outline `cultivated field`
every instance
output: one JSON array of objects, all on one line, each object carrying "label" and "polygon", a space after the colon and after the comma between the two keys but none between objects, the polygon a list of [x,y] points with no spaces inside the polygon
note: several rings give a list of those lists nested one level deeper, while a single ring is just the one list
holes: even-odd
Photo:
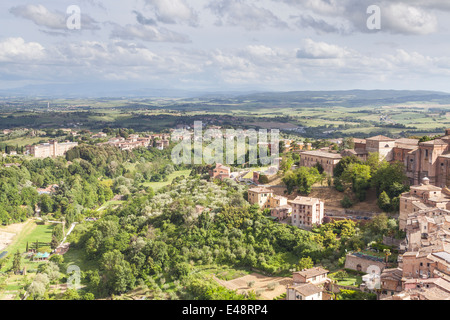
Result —
[{"label": "cultivated field", "polygon": [[[286,286],[292,284],[292,278],[282,277],[273,277],[265,276],[255,273],[235,279],[227,281],[218,279],[217,277],[213,277],[216,282],[228,289],[233,290],[237,290],[238,293],[244,293],[248,292],[253,291],[260,294],[260,299],[265,300],[272,300],[286,292]],[[273,290],[269,289],[272,285],[274,288]],[[250,288],[249,284],[252,284]]]}]

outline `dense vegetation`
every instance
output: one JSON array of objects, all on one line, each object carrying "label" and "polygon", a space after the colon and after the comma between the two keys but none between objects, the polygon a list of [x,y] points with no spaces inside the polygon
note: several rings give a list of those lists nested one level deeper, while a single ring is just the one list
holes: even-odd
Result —
[{"label": "dense vegetation", "polygon": [[[125,197],[140,190],[142,183],[148,181],[163,181],[175,168],[170,163],[167,156],[169,151],[138,149],[132,152],[126,151],[110,146],[99,146],[81,145],[67,152],[66,159],[62,158],[31,159],[23,158],[15,165],[8,167],[0,166],[0,224],[8,224],[25,221],[29,217],[34,216],[36,208],[40,208],[41,215],[51,214],[54,219],[65,218],[68,223],[75,221],[112,198],[116,193]],[[46,188],[50,186],[54,186],[50,193],[38,193],[38,188]],[[131,172],[129,166],[137,166],[139,170]],[[1,160],[1,164],[6,163],[11,160],[7,158]]]},{"label": "dense vegetation", "polygon": [[[370,242],[379,240],[382,235],[396,229],[396,222],[384,216],[361,229],[352,220],[329,223],[309,232],[287,225],[274,222],[265,216],[258,207],[249,205],[244,199],[244,188],[230,180],[223,182],[208,182],[197,177],[181,177],[157,194],[143,194],[132,198],[118,210],[111,210],[100,220],[93,224],[81,224],[70,237],[75,249],[84,251],[88,260],[100,268],[84,272],[87,291],[98,297],[124,293],[137,287],[144,287],[157,296],[167,295],[172,299],[201,298],[206,299],[225,298],[220,292],[227,295],[234,294],[224,289],[213,290],[217,295],[205,294],[216,284],[200,276],[202,268],[209,266],[225,266],[255,270],[272,275],[291,275],[291,270],[319,264],[331,269],[339,268],[344,263],[345,249],[363,249]],[[198,203],[206,209],[202,212],[195,210]]]}]

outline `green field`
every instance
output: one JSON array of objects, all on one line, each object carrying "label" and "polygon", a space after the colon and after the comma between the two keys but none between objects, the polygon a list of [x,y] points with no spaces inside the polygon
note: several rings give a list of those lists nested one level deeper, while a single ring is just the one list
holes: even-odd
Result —
[{"label": "green field", "polygon": [[182,171],[178,171],[173,173],[168,176],[168,181],[162,182],[149,182],[142,184],[146,187],[150,187],[153,188],[154,191],[157,191],[162,188],[166,186],[171,184],[174,179],[181,176],[189,176],[191,172],[191,170],[184,170]]},{"label": "green field", "polygon": [[[51,224],[44,225],[38,224],[35,221],[29,220],[21,231],[16,237],[11,245],[6,248],[6,249],[11,257],[17,250],[21,253],[25,253],[27,244],[27,242],[30,246],[37,241],[41,243],[50,243],[52,236],[52,231],[55,225]],[[13,260],[10,260],[3,268],[9,268]]]},{"label": "green field", "polygon": [[[9,253],[8,255],[9,259],[2,268],[2,272],[7,272],[11,269],[14,253],[18,251],[23,254],[26,252],[27,241],[30,246],[37,241],[39,241],[41,246],[45,243],[50,243],[54,226],[51,224],[44,225],[38,224],[33,220],[28,220],[24,225],[20,232],[15,237],[12,244],[5,249]],[[27,271],[27,276],[25,277],[20,275],[8,274],[3,278],[4,286],[0,293],[0,299],[18,299],[18,295],[23,289],[28,281],[31,281],[34,277],[38,266],[46,262],[33,262],[28,259],[22,258],[22,267],[25,267]],[[4,227],[0,227],[0,231],[5,229]]]},{"label": "green field", "polygon": [[334,277],[335,273],[332,273],[327,276],[331,279],[336,280],[338,285],[345,286],[350,286],[359,287],[359,286],[362,282],[362,277],[361,275],[353,274],[348,272],[348,276],[342,279],[338,279]]},{"label": "green field", "polygon": [[3,143],[5,143],[9,145],[16,146],[20,147],[28,145],[32,145],[41,141],[46,141],[45,138],[46,137],[19,137],[21,138],[16,138],[8,140],[3,141]]}]

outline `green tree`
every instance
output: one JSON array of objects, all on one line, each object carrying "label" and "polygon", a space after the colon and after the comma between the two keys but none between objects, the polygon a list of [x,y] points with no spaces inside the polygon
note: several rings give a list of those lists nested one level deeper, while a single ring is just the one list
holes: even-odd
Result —
[{"label": "green tree", "polygon": [[21,255],[19,251],[17,249],[17,251],[14,255],[12,270],[15,273],[19,272],[21,269]]},{"label": "green tree", "polygon": [[377,201],[377,206],[378,204],[379,208],[386,212],[389,212],[391,209],[391,201],[386,191],[383,191],[379,197]]},{"label": "green tree", "polygon": [[297,266],[299,271],[300,270],[301,270],[313,268],[314,266],[313,260],[308,256],[309,257],[304,257],[300,259]]}]

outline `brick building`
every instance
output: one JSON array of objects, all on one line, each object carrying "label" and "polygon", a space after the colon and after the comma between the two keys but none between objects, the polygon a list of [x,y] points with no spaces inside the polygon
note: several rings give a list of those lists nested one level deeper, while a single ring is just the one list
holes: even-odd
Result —
[{"label": "brick building", "polygon": [[331,176],[333,175],[333,171],[336,166],[340,161],[342,159],[342,155],[335,153],[328,152],[324,151],[308,151],[300,153],[301,160],[300,161],[300,166],[309,167],[313,167],[317,165],[317,163],[321,164],[327,174]]}]

